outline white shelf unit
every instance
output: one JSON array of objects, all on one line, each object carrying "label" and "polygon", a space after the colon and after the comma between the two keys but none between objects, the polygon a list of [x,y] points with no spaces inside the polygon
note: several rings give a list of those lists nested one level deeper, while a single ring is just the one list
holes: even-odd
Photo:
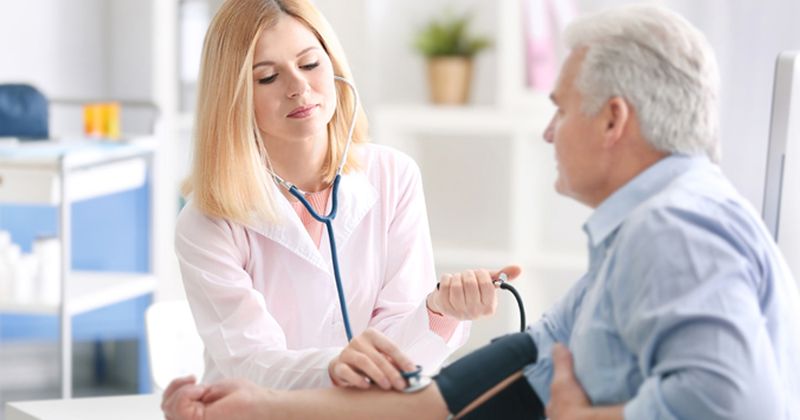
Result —
[{"label": "white shelf unit", "polygon": [[[151,293],[155,290],[156,282],[152,269],[152,255],[149,259],[149,271],[145,274],[71,271],[71,204],[76,201],[128,190],[144,185],[151,177],[155,147],[154,139],[148,137],[128,140],[119,144],[78,141],[24,143],[0,149],[0,202],[14,204],[57,205],[59,210],[59,238],[61,245],[61,296],[59,302],[22,302],[0,301],[0,312],[47,315],[58,315],[60,324],[61,380],[62,398],[72,398],[72,316]],[[153,239],[152,184],[150,191],[149,239]]]},{"label": "white shelf unit", "polygon": [[[444,107],[429,105],[401,105],[380,107],[372,119],[376,141],[393,146],[408,153],[418,161],[422,167],[429,209],[446,204],[436,201],[436,195],[444,193],[439,180],[445,174],[458,175],[498,175],[496,179],[480,185],[452,184],[453,188],[464,194],[462,203],[452,203],[452,211],[469,212],[469,207],[484,196],[479,192],[502,182],[507,194],[499,198],[506,202],[498,212],[475,216],[474,222],[486,223],[487,219],[501,219],[505,232],[497,232],[504,240],[502,244],[466,245],[461,241],[451,241],[444,237],[433,237],[437,263],[446,266],[494,266],[516,260],[525,265],[547,269],[578,269],[584,267],[583,248],[573,253],[574,247],[551,248],[547,243],[543,226],[552,212],[547,209],[555,195],[552,185],[555,174],[555,167],[552,148],[540,139],[554,109],[543,95],[524,108],[516,110],[488,106]],[[502,148],[507,151],[499,156],[504,168],[483,167],[483,162],[451,160],[446,158],[464,145],[467,141],[478,150],[478,155]],[[439,147],[445,159],[426,157],[426,150]],[[431,229],[436,232],[436,225],[452,221],[435,219],[432,211]],[[469,229],[471,226],[453,226],[457,229]],[[425,168],[426,164],[437,167]]]}]

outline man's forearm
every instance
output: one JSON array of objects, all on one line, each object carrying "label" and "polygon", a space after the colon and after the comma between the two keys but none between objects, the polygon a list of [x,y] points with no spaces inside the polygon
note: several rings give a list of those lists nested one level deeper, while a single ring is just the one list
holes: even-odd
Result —
[{"label": "man's forearm", "polygon": [[586,416],[581,418],[584,420],[624,420],[624,405],[617,405],[613,406],[594,407],[590,408]]},{"label": "man's forearm", "polygon": [[422,391],[410,394],[373,389],[368,391],[338,388],[319,390],[274,391],[266,392],[258,409],[264,413],[264,419],[306,419],[310,418],[343,419],[389,419],[440,420],[448,417],[447,407],[435,383],[433,383]]}]

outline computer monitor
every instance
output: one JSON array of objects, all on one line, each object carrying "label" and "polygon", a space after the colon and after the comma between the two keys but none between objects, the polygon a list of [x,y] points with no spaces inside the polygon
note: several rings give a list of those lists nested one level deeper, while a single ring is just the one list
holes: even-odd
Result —
[{"label": "computer monitor", "polygon": [[762,214],[767,226],[779,245],[795,278],[800,282],[800,51],[786,51],[778,56],[776,64],[765,186]]}]

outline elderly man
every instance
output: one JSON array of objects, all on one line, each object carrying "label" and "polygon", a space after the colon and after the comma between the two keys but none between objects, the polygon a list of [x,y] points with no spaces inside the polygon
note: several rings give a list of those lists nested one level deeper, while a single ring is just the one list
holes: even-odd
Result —
[{"label": "elderly man", "polygon": [[164,408],[169,418],[314,418],[444,418],[449,414],[475,418],[542,417],[545,413],[552,419],[800,419],[800,300],[797,287],[773,240],[750,205],[732,187],[715,164],[720,154],[717,127],[717,67],[704,37],[684,19],[669,11],[649,6],[634,6],[607,11],[575,21],[565,33],[571,50],[551,97],[558,108],[543,137],[554,146],[558,169],[557,191],[595,209],[583,227],[589,240],[590,258],[588,271],[559,302],[524,334],[504,338],[444,369],[431,386],[416,394],[350,390],[269,391],[241,382],[194,386],[191,379],[178,380],[164,394]]}]

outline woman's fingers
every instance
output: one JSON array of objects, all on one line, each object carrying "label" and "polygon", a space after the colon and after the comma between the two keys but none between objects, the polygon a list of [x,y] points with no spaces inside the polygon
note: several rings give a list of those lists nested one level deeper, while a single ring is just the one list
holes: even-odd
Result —
[{"label": "woman's fingers", "polygon": [[491,278],[496,279],[502,273],[506,273],[508,280],[512,280],[516,279],[520,275],[522,271],[520,267],[516,265],[511,265],[505,267],[501,269],[490,272]]},{"label": "woman's fingers", "polygon": [[483,314],[483,303],[482,303],[477,273],[473,270],[466,270],[462,275],[464,298],[464,306],[462,310],[465,315],[470,319],[474,319]]},{"label": "woman's fingers", "polygon": [[411,371],[415,369],[416,365],[396,346],[386,337],[374,330],[368,330],[366,334],[370,334],[371,341],[374,346],[372,350],[371,356],[395,389],[400,390],[406,388],[406,382],[401,375],[400,370]]},{"label": "woman's fingers", "polygon": [[400,372],[402,369],[411,370],[416,366],[389,339],[374,329],[369,329],[352,340],[333,363],[330,370],[331,376],[337,385],[345,384],[362,388],[368,387],[370,381],[386,390],[394,388],[401,391],[407,385]]},{"label": "woman's fingers", "polygon": [[[375,360],[372,360],[378,352],[371,352],[367,349],[363,349],[357,352],[352,351],[343,356],[342,361],[348,364],[350,367],[366,376],[374,383],[385,390],[391,389],[391,384],[383,371],[378,366]],[[382,356],[378,355],[378,357],[384,357]]]},{"label": "woman's fingers", "polygon": [[350,386],[365,389],[369,388],[370,384],[365,377],[358,373],[350,366],[345,363],[339,362],[334,366],[333,371],[339,385]]},{"label": "woman's fingers", "polygon": [[442,275],[437,289],[432,296],[432,300],[435,304],[437,312],[459,319],[475,319],[495,313],[497,305],[497,288],[494,283],[501,273],[505,273],[508,281],[518,278],[521,273],[521,268],[515,265],[511,265],[498,270],[490,271],[482,269],[466,270],[460,273]]},{"label": "woman's fingers", "polygon": [[463,283],[462,273],[453,274],[452,280],[450,284],[448,298],[447,300],[453,316],[459,319],[467,319],[467,315],[464,310],[465,308],[465,301]]},{"label": "woman's fingers", "polygon": [[496,288],[493,282],[493,278],[487,270],[478,270],[476,273],[479,297],[475,299],[480,302],[480,309],[477,315],[481,316],[485,316],[494,314],[497,306],[497,295]]}]

